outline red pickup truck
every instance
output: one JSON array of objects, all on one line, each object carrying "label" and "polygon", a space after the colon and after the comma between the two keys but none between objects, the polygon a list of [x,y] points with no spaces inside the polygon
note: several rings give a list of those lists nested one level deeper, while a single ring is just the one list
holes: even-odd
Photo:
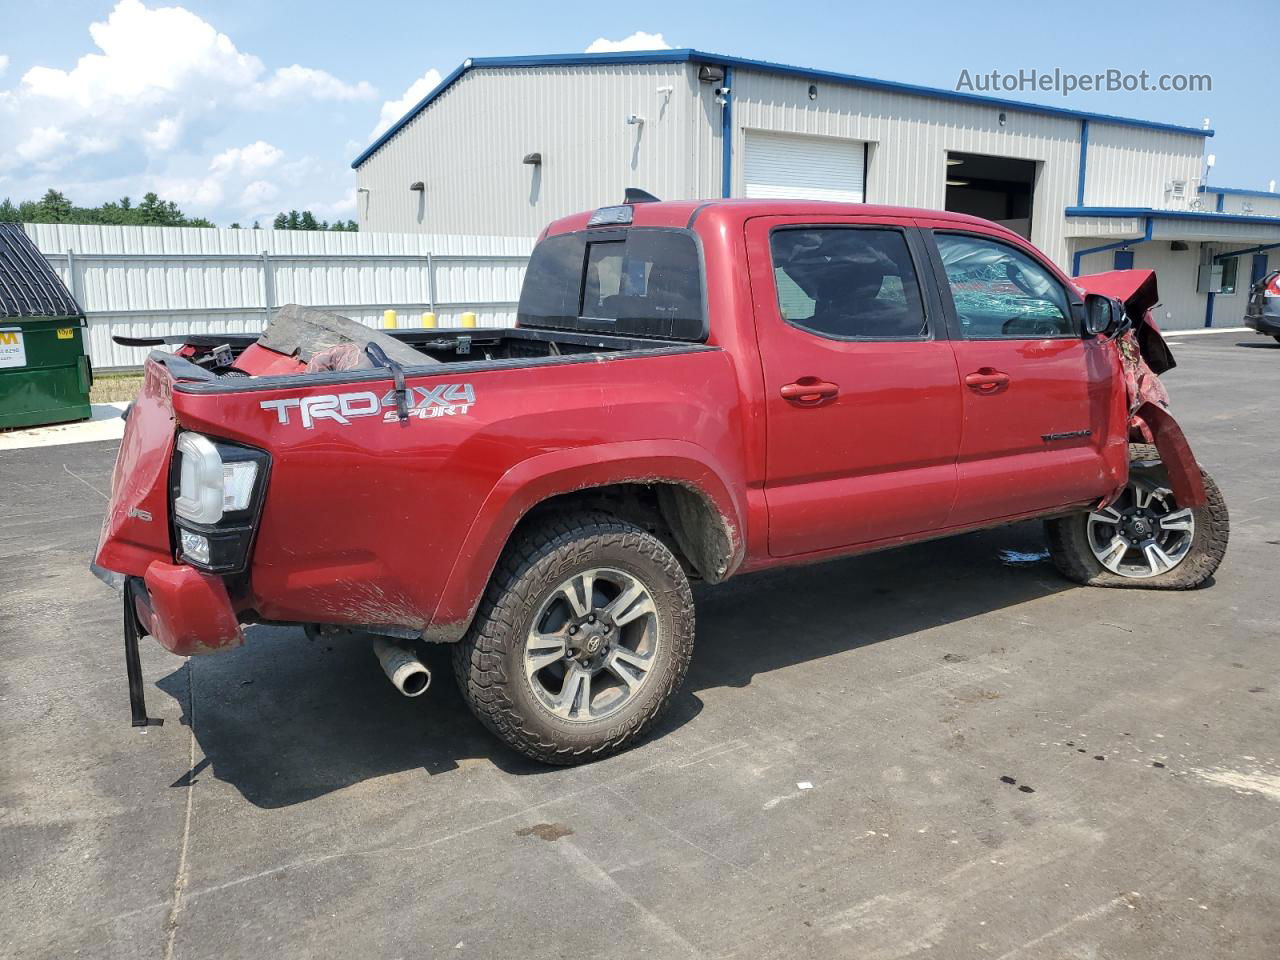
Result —
[{"label": "red pickup truck", "polygon": [[547,763],[581,763],[635,743],[667,707],[690,665],[695,627],[690,580],[717,583],[737,574],[857,553],[1040,517],[1058,570],[1082,584],[1185,589],[1206,583],[1227,548],[1228,513],[1214,482],[1198,468],[1156,376],[1174,362],[1147,311],[1157,297],[1152,274],[1133,270],[1072,281],[1019,236],[982,219],[933,211],[801,201],[654,202],[630,192],[628,203],[562,219],[546,229],[529,262],[514,329],[378,331],[297,309],[283,311],[260,337],[186,337],[177,353],[152,352],[120,451],[94,570],[123,589],[133,722],[147,724],[136,647],[147,634],[178,655],[210,654],[245,642],[244,624],[267,622],[369,636],[395,686],[413,696],[430,681],[413,648],[418,641],[454,643],[456,676],[477,717],[512,747]]}]

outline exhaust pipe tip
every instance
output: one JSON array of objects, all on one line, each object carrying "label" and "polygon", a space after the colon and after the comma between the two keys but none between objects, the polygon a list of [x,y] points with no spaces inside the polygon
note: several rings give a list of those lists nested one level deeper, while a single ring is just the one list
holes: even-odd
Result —
[{"label": "exhaust pipe tip", "polygon": [[431,672],[415,654],[399,646],[386,637],[376,637],[373,642],[373,650],[384,672],[395,688],[406,697],[417,697],[426,692],[431,682]]}]

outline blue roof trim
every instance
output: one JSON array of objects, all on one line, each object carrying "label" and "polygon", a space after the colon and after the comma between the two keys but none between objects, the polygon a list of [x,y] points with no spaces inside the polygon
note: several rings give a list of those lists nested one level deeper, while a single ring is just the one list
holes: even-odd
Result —
[{"label": "blue roof trim", "polygon": [[596,54],[583,53],[477,58],[466,60],[358,156],[350,165],[356,169],[470,69],[486,68],[674,63],[697,62],[744,68],[802,78],[822,80],[912,95],[1008,109],[1045,115],[1068,117],[1212,138],[1213,130],[1069,109],[861,76],[709,53],[690,48]]},{"label": "blue roof trim", "polygon": [[1265,191],[1249,189],[1222,187],[1202,185],[1199,189],[1200,193],[1233,195],[1252,196],[1276,199],[1280,199],[1280,192]]},{"label": "blue roof trim", "polygon": [[1203,212],[1132,207],[1092,207],[1074,206],[1065,208],[1065,215],[1082,217],[1086,216],[1124,218],[1147,218],[1183,220],[1194,220],[1208,222],[1237,222],[1268,226],[1280,226],[1280,217],[1273,217],[1211,212]]}]

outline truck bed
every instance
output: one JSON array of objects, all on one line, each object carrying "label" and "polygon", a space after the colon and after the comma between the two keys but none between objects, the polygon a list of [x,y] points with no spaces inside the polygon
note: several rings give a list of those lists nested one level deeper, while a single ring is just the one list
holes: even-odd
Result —
[{"label": "truck bed", "polygon": [[[377,331],[412,348],[423,356],[423,364],[493,363],[510,360],[531,360],[643,351],[682,352],[700,345],[653,338],[511,327],[505,328],[413,329]],[[238,366],[240,360],[258,346],[259,335],[226,333],[147,338],[115,337],[121,345],[141,347],[180,347],[175,355],[216,376],[255,374]],[[374,371],[341,371],[343,376]],[[218,360],[217,350],[230,349]],[[194,379],[210,379],[195,373]],[[326,374],[306,374],[312,377]]]}]

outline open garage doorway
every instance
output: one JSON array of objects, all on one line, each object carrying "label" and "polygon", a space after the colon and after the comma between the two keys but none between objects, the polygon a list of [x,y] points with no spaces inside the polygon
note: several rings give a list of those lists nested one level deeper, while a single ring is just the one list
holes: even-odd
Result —
[{"label": "open garage doorway", "polygon": [[1029,240],[1031,236],[1033,192],[1037,165],[1035,161],[956,152],[947,152],[945,210],[973,215],[997,222]]}]

